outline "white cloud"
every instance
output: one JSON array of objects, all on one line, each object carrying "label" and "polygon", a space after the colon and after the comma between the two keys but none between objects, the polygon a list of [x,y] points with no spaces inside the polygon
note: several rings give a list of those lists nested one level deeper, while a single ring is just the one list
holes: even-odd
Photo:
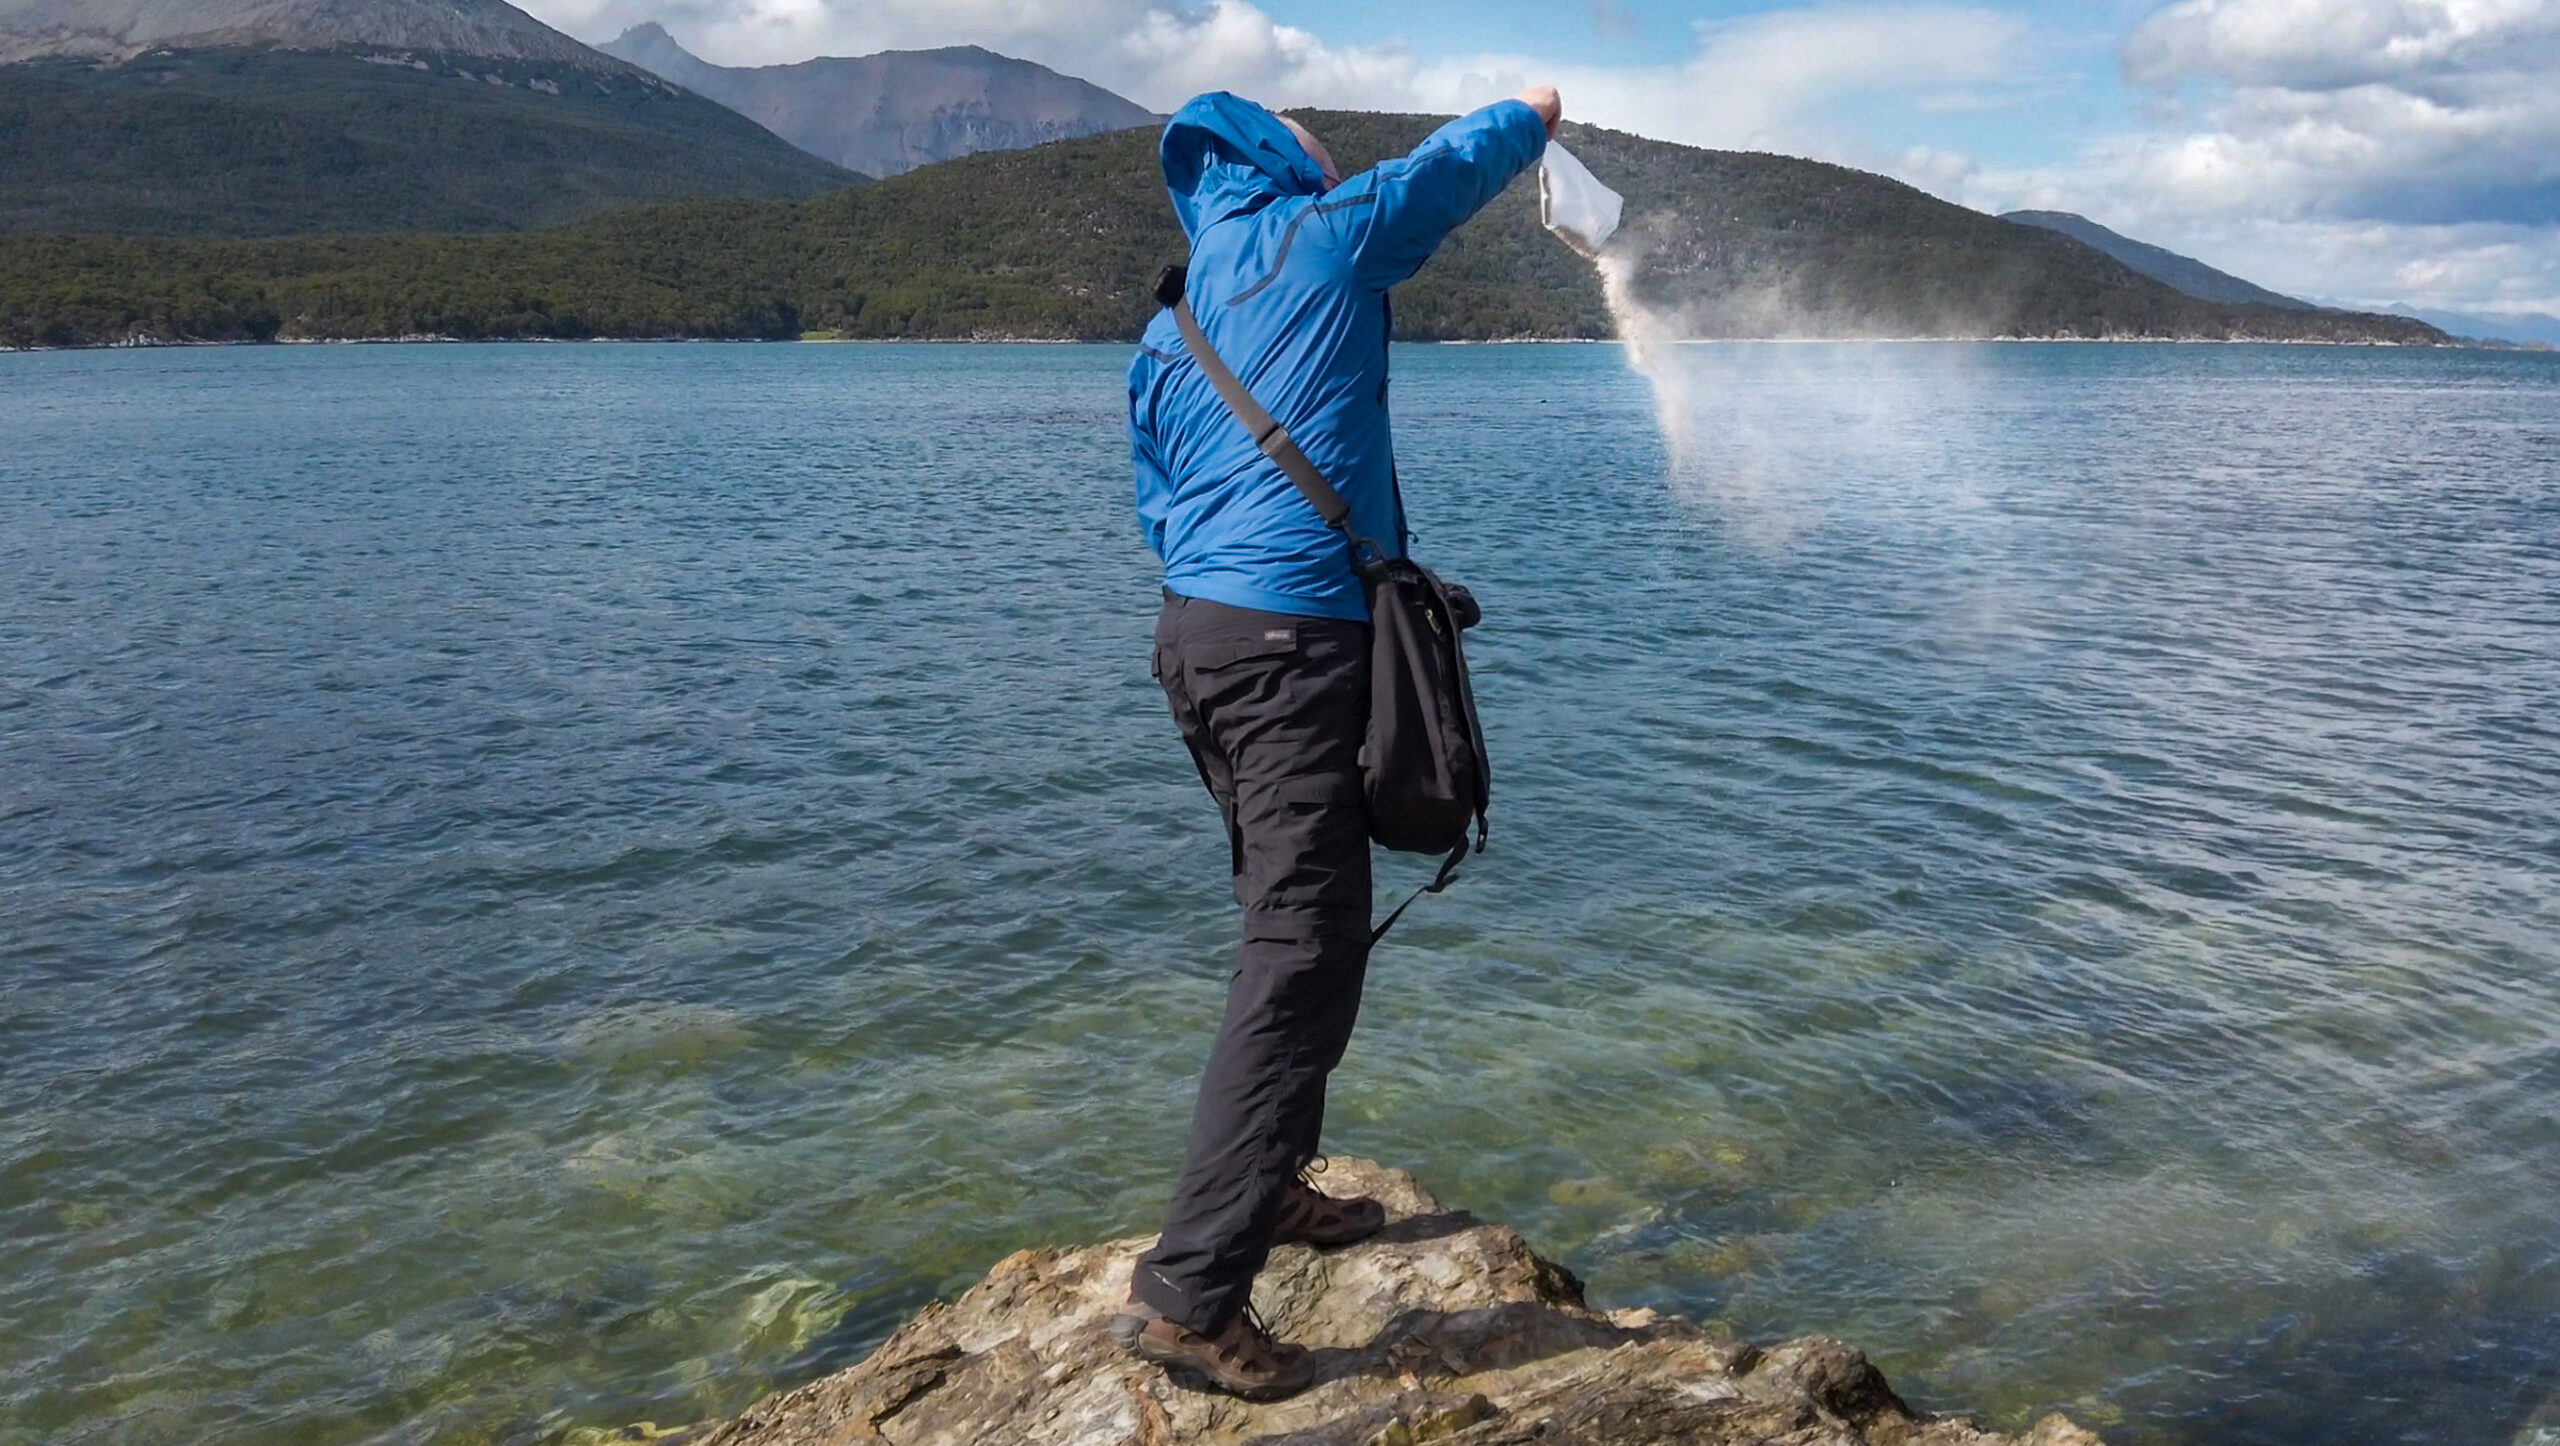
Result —
[{"label": "white cloud", "polygon": [[2206,75],[2243,84],[2301,89],[2341,89],[2376,83],[2409,83],[2486,71],[2547,69],[2560,41],[2560,8],[2546,0],[2180,0],[2140,25],[2125,49],[2128,71],[2144,83],[2171,84]]},{"label": "white cloud", "polygon": [[1891,169],[1891,174],[1920,189],[1962,204],[1962,197],[1981,170],[1972,158],[1962,153],[1924,146],[1908,147]]},{"label": "white cloud", "polygon": [[1202,6],[1155,0],[526,0],[525,7],[547,22],[587,40],[607,39],[628,25],[660,20],[686,46],[713,63],[744,65],[793,62],[811,57],[972,44],[1035,60],[1165,110],[1200,89],[1221,88],[1276,97],[1286,104],[1367,104],[1408,93],[1417,63],[1403,46],[1337,46],[1308,31],[1279,23],[1246,0],[1211,0]]},{"label": "white cloud", "polygon": [[2427,309],[2560,315],[2560,227],[2491,222],[2441,224],[2248,214],[2235,208],[2192,209],[2179,194],[2144,190],[2137,180],[2099,164],[2086,164],[2031,171],[1977,168],[1945,195],[1983,210],[2047,209],[2079,212],[2121,233],[2164,246],[2288,295],[2375,309],[2403,303]]},{"label": "white cloud", "polygon": [[2152,125],[2095,142],[2070,164],[2031,170],[1985,170],[1964,179],[1963,199],[1991,210],[2023,206],[2081,211],[2118,230],[2189,254],[2280,291],[2375,306],[2399,302],[2447,310],[2560,311],[2560,65],[2560,0],[2182,0],[2159,9],[2132,31],[2122,51],[2126,74],[2155,91]]},{"label": "white cloud", "polygon": [[1851,95],[1954,108],[1978,106],[2017,70],[2027,28],[2002,12],[1950,3],[1843,3],[1818,5],[1696,27],[1690,52],[1654,67],[1557,66],[1523,54],[1458,54],[1425,61],[1407,45],[1345,46],[1276,20],[1248,0],[1026,0],[526,0],[540,18],[583,38],[604,40],[628,25],[658,19],[702,57],[723,64],[756,64],[970,42],[1042,62],[1164,110],[1205,89],[1230,89],[1278,105],[1454,112],[1514,93],[1529,83],[1557,84],[1576,118],[1690,143],[1837,152],[1850,141],[1826,125],[1825,108]]},{"label": "white cloud", "polygon": [[[2292,296],[2376,310],[2403,303],[2425,309],[2560,315],[2560,227],[2490,221],[2435,223],[2302,215],[2283,207],[2250,207],[2243,190],[2214,188],[2201,204],[2193,184],[2162,185],[2142,163],[2152,150],[2191,140],[2204,150],[2212,137],[2123,138],[2100,144],[2071,162],[2048,167],[1948,166],[1924,149],[1896,169],[1903,178],[1954,201],[1990,212],[2035,209],[2077,212],[2123,234],[2201,259],[2207,264]],[[1933,172],[1957,171],[1941,183]]]},{"label": "white cloud", "polygon": [[2127,73],[2152,86],[2212,85],[2196,126],[2118,143],[2111,162],[2133,184],[2200,212],[2446,223],[2463,221],[2560,222],[2560,0],[2181,0],[2151,17],[2128,39]]},{"label": "white cloud", "polygon": [[1149,9],[1118,37],[1114,53],[1101,69],[1129,86],[1132,97],[1166,111],[1190,95],[1217,88],[1253,95],[1277,106],[1334,106],[1388,108],[1411,98],[1416,67],[1412,54],[1402,46],[1336,47],[1305,30],[1281,24],[1243,0],[1215,0],[1204,10]]},{"label": "white cloud", "polygon": [[1971,108],[1981,105],[1983,91],[2013,80],[2026,65],[2028,27],[2014,16],[1979,8],[1939,4],[1820,6],[1697,25],[1692,53],[1663,67],[1555,67],[1517,56],[1475,56],[1438,63],[1417,75],[1417,91],[1439,109],[1457,109],[1505,94],[1534,79],[1555,84],[1564,92],[1569,113],[1607,126],[1693,144],[1842,156],[1858,144],[1831,114],[1846,99]]},{"label": "white cloud", "polygon": [[2415,225],[2401,223],[2245,220],[2219,223],[2166,223],[2151,229],[2153,238],[2289,294],[2376,308],[2403,303],[2426,309],[2560,314],[2560,230],[2495,224]]}]

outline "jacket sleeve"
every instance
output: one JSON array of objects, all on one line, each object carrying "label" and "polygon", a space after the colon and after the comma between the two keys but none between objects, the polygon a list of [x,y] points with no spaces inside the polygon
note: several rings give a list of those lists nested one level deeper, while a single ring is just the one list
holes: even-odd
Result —
[{"label": "jacket sleeve", "polygon": [[1154,439],[1141,423],[1139,409],[1145,394],[1133,389],[1129,431],[1136,482],[1136,501],[1138,518],[1148,544],[1160,561],[1164,558],[1164,533],[1171,502],[1171,484],[1156,450]]},{"label": "jacket sleeve", "polygon": [[1537,112],[1523,101],[1499,102],[1445,124],[1406,157],[1380,163],[1364,176],[1345,183],[1335,194],[1347,200],[1364,192],[1374,199],[1351,216],[1350,242],[1358,275],[1371,289],[1384,291],[1412,277],[1453,230],[1476,214],[1542,155],[1548,136]]}]

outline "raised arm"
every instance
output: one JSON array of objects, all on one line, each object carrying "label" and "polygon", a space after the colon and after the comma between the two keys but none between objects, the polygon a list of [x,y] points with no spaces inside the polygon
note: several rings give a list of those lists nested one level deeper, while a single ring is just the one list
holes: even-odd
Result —
[{"label": "raised arm", "polygon": [[[1349,224],[1358,273],[1367,285],[1381,292],[1413,276],[1453,230],[1477,213],[1540,157],[1561,111],[1554,90],[1541,87],[1517,99],[1496,103],[1442,126],[1409,155],[1382,163],[1327,194],[1327,207],[1352,202],[1340,213]],[[1364,194],[1371,198],[1364,206],[1353,199]]]}]

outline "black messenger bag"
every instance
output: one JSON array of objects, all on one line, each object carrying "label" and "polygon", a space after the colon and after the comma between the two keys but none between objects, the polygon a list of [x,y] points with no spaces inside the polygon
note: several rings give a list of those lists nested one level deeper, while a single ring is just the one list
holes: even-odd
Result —
[{"label": "black messenger bag", "polygon": [[[1281,468],[1329,526],[1343,534],[1366,590],[1373,629],[1371,707],[1362,758],[1371,837],[1389,850],[1446,856],[1437,878],[1414,897],[1447,889],[1469,851],[1485,847],[1490,772],[1461,644],[1462,631],[1480,621],[1481,611],[1469,593],[1408,559],[1394,557],[1353,529],[1349,506],[1215,352],[1185,299],[1186,269],[1169,266],[1156,281],[1155,298],[1172,311],[1191,355],[1265,455]],[[1384,936],[1414,901],[1410,898],[1373,932],[1373,943]]]}]

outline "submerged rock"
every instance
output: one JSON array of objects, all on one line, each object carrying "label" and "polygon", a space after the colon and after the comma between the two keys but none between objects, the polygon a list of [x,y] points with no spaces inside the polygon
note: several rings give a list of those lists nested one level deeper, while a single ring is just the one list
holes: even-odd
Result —
[{"label": "submerged rock", "polygon": [[[1146,1240],[1013,1254],[955,1303],[931,1305],[863,1363],[688,1436],[688,1446],[1139,1446],[1515,1446],[2021,1446],[2016,1439],[1912,1412],[1860,1353],[1835,1341],[1805,1338],[1766,1350],[1653,1311],[1594,1312],[1572,1273],[1536,1255],[1516,1232],[1445,1208],[1406,1174],[1363,1161],[1335,1160],[1320,1181],[1331,1194],[1374,1194],[1389,1206],[1390,1225],[1378,1238],[1335,1254],[1288,1246],[1273,1253],[1254,1300],[1279,1335],[1318,1350],[1319,1384],[1292,1400],[1259,1406],[1187,1387],[1117,1352],[1104,1334]],[[2098,1439],[2056,1415],[2037,1424],[2022,1446],[2099,1446]]]}]

